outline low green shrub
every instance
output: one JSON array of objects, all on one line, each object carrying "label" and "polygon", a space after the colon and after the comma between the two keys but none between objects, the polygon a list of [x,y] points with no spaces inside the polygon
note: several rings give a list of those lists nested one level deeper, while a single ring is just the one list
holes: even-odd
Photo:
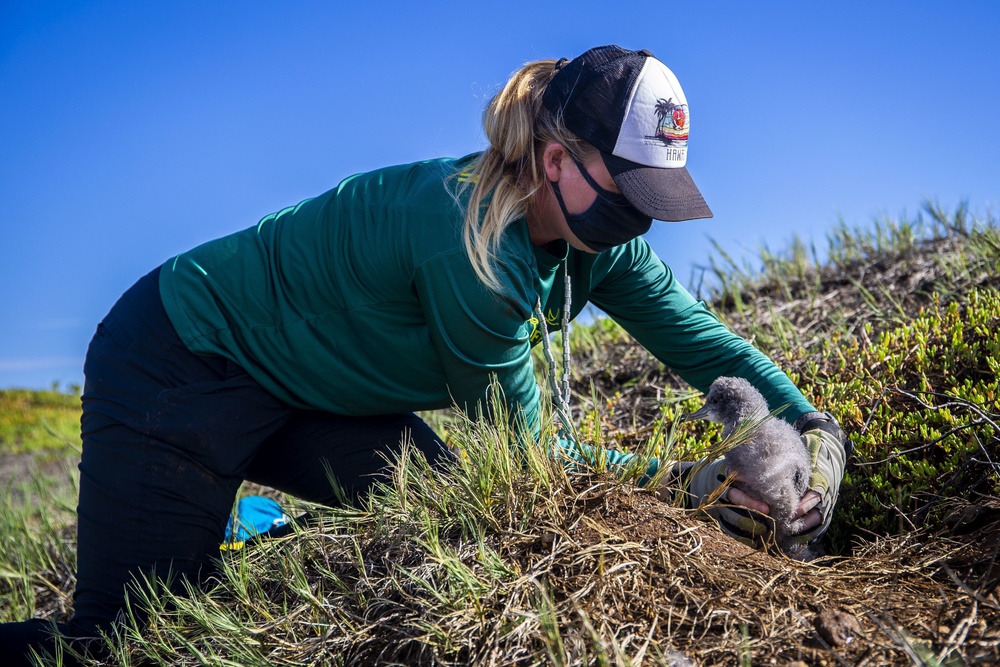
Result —
[{"label": "low green shrub", "polygon": [[841,543],[855,531],[877,535],[893,534],[940,522],[943,497],[971,500],[1000,490],[1000,433],[997,429],[1000,363],[1000,293],[994,290],[973,290],[963,302],[935,303],[906,325],[886,331],[872,341],[865,328],[858,337],[834,337],[825,342],[819,354],[804,361],[792,378],[816,405],[825,406],[835,413],[855,444],[855,459],[845,478],[837,517],[830,535]]}]

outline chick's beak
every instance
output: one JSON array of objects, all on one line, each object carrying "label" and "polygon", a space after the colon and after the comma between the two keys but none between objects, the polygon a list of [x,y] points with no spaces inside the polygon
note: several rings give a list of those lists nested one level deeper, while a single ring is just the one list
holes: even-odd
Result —
[{"label": "chick's beak", "polygon": [[683,414],[681,416],[682,421],[689,421],[701,419],[709,419],[710,415],[708,406],[707,405],[696,412]]}]

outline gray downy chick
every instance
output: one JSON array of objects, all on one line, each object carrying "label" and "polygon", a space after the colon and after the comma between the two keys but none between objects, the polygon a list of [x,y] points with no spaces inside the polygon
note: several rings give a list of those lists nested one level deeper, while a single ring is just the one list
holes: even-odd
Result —
[{"label": "gray downy chick", "polygon": [[775,526],[777,544],[786,554],[798,557],[805,552],[802,547],[794,544],[790,537],[804,530],[801,519],[792,520],[792,515],[807,490],[810,477],[809,457],[797,431],[785,421],[769,416],[769,406],[759,391],[743,378],[731,377],[719,377],[710,387],[704,407],[689,415],[687,419],[706,419],[723,425],[723,438],[727,438],[743,421],[762,422],[748,440],[728,452],[725,456],[730,467],[740,473],[742,481],[733,484],[768,504]]}]

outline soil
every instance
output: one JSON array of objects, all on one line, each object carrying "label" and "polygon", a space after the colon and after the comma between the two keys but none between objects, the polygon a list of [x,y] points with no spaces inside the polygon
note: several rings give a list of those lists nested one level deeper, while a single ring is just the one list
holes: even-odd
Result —
[{"label": "soil", "polygon": [[[867,665],[936,664],[930,658],[958,658],[968,665],[1000,664],[1000,501],[985,500],[979,514],[993,517],[964,534],[911,534],[859,546],[851,557],[828,557],[807,564],[746,546],[722,534],[704,515],[671,507],[644,491],[619,489],[595,493],[583,502],[569,527],[550,527],[525,555],[529,566],[551,558],[553,595],[581,609],[601,612],[595,616],[613,627],[630,627],[637,635],[670,638],[669,646],[696,664],[745,664],[732,650],[741,634],[752,664]],[[596,570],[608,573],[597,579]]]}]

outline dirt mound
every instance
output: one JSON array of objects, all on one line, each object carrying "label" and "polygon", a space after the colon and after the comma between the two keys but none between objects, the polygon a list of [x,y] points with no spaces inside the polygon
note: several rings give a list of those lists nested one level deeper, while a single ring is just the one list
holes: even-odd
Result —
[{"label": "dirt mound", "polygon": [[798,659],[809,664],[838,661],[843,664],[911,665],[910,653],[927,658],[933,645],[939,658],[960,656],[970,664],[1000,663],[1000,600],[997,595],[1000,571],[995,568],[1000,522],[997,518],[964,536],[926,536],[917,534],[870,543],[851,558],[832,558],[808,564],[752,549],[724,536],[716,527],[688,511],[670,507],[642,490],[598,483],[580,495],[566,526],[545,525],[538,540],[523,551],[524,571],[547,570],[545,581],[563,622],[578,625],[592,618],[614,636],[631,638],[633,647],[653,637],[662,648],[665,642],[697,664],[788,664]]}]

